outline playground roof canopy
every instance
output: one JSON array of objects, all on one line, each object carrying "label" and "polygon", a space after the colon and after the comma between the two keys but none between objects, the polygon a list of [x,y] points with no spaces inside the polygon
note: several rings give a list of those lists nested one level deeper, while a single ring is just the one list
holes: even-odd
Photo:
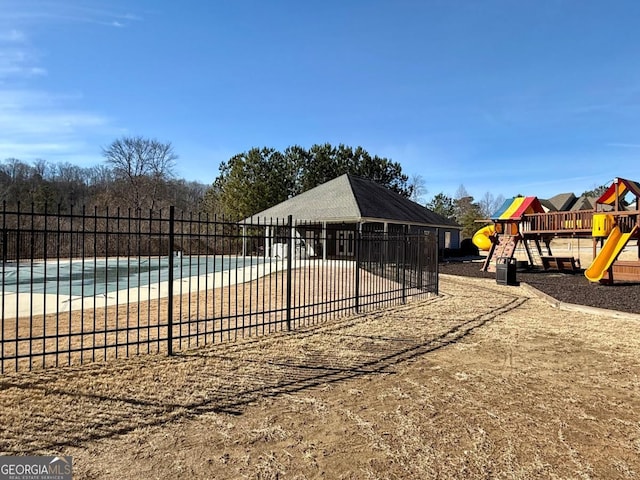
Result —
[{"label": "playground roof canopy", "polygon": [[540,202],[537,197],[516,197],[506,200],[500,208],[492,215],[491,219],[497,221],[520,220],[524,214],[539,213],[544,213],[544,210]]},{"label": "playground roof canopy", "polygon": [[626,179],[620,178],[616,178],[609,188],[606,191],[596,202],[598,204],[602,204],[611,205],[615,204],[616,198],[622,198],[627,192],[631,191],[636,197],[640,197],[640,183]]}]

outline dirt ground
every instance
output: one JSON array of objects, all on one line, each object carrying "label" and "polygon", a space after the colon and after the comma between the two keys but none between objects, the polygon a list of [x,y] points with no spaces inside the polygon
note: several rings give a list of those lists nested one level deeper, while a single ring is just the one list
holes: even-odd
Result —
[{"label": "dirt ground", "polygon": [[640,478],[640,319],[556,310],[526,288],[495,285],[495,280],[441,276],[441,296],[365,315],[333,320],[319,326],[195,350],[173,357],[149,355],[74,368],[53,369],[0,376],[0,453],[5,454],[61,454],[73,456],[75,478],[327,479],[568,478]]}]

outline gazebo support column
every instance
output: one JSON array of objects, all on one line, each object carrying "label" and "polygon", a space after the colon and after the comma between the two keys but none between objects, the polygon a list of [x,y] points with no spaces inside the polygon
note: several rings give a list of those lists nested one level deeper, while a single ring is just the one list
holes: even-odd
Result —
[{"label": "gazebo support column", "polygon": [[271,257],[271,246],[272,248],[271,241],[271,229],[268,225],[265,228],[265,251],[264,253],[266,257]]},{"label": "gazebo support column", "polygon": [[247,256],[246,253],[247,247],[246,243],[247,237],[247,229],[246,225],[242,225],[242,254],[243,258]]},{"label": "gazebo support column", "polygon": [[321,236],[322,248],[322,258],[323,260],[327,260],[327,223],[323,221],[322,226],[322,232]]}]

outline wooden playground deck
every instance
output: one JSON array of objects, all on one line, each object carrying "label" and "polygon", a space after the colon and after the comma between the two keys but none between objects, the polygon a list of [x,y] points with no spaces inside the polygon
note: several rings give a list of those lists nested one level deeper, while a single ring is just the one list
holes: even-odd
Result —
[{"label": "wooden playground deck", "polygon": [[[475,232],[473,239],[475,245],[489,252],[481,270],[488,271],[496,267],[491,259],[512,258],[518,245],[523,245],[530,266],[540,266],[546,270],[551,269],[576,271],[580,269],[580,262],[572,256],[552,255],[550,243],[554,238],[577,238],[588,237],[592,238],[593,259],[591,265],[585,271],[585,275],[590,282],[599,282],[606,275],[610,284],[615,277],[640,282],[640,242],[634,261],[621,263],[619,257],[631,238],[640,239],[640,182],[616,177],[611,185],[602,192],[590,210],[563,211],[549,212],[536,197],[520,195],[506,200],[491,218],[493,225],[488,225]],[[628,199],[631,192],[636,200]],[[634,205],[634,210],[628,210],[630,205]],[[542,244],[546,248],[546,256]]]},{"label": "wooden playground deck", "polygon": [[[522,235],[566,235],[591,237],[593,225],[593,217],[595,212],[592,210],[586,210],[582,211],[537,213],[524,215],[521,224]],[[639,221],[640,217],[640,211],[634,210],[635,211],[614,212],[596,212],[599,213],[607,213],[616,217],[618,225],[623,229],[629,229]]]},{"label": "wooden playground deck", "polygon": [[[553,255],[549,245],[550,240],[554,238],[588,238],[593,239],[593,258],[596,257],[598,241],[608,237],[593,237],[594,213],[605,213],[614,217],[616,226],[625,232],[631,232],[636,225],[640,225],[640,210],[599,212],[592,210],[584,211],[555,212],[524,214],[518,222],[519,230],[518,235],[506,234],[498,235],[498,243],[493,245],[483,267],[484,271],[493,271],[496,267],[491,263],[492,258],[512,257],[518,245],[522,245],[526,251],[531,265],[537,265],[545,270],[553,270],[573,272],[581,270],[581,266],[579,260],[572,256],[562,255]],[[623,281],[640,282],[640,247],[639,245],[637,259],[631,261],[627,260],[623,261],[615,258],[612,265],[604,276],[602,281],[609,283],[616,281]],[[541,242],[545,244],[546,256],[543,252]],[[509,231],[504,226],[501,231]]]}]

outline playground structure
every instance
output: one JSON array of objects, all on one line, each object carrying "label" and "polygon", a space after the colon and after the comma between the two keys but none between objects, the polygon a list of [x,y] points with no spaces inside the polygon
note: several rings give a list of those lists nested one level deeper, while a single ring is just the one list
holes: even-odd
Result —
[{"label": "playground structure", "polygon": [[[588,281],[612,284],[614,279],[640,283],[640,241],[638,241],[637,260],[625,261],[617,259],[629,241],[640,237],[640,183],[617,177],[602,196],[596,200],[595,208],[590,210],[546,212],[537,197],[516,197],[507,200],[490,219],[492,223],[478,230],[473,238],[473,242],[480,250],[489,251],[481,270],[494,272],[497,262],[511,261],[520,245],[526,253],[526,266],[563,271],[576,271],[581,269],[580,260],[571,256],[554,256],[551,250],[551,240],[555,238],[590,238],[593,245],[593,260],[584,273]],[[629,195],[636,196],[634,201],[626,200]]]}]

